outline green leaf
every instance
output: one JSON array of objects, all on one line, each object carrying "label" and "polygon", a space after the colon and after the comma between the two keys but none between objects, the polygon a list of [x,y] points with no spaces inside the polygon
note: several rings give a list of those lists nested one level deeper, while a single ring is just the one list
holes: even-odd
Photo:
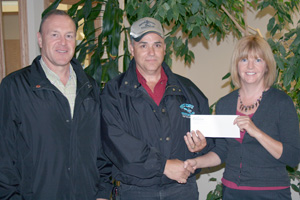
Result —
[{"label": "green leaf", "polygon": [[197,36],[197,35],[201,33],[201,31],[199,27],[198,26],[194,28],[193,29],[191,33],[191,36],[192,38]]},{"label": "green leaf", "polygon": [[267,30],[270,31],[273,29],[275,23],[275,19],[273,16],[269,21],[268,25],[267,26]]},{"label": "green leaf", "polygon": [[279,44],[279,48],[278,46],[279,51],[284,58],[286,55],[286,51],[285,47],[281,44]]},{"label": "green leaf", "polygon": [[291,82],[292,78],[294,74],[294,70],[293,67],[289,67],[284,74],[283,83],[284,87],[288,87]]},{"label": "green leaf", "polygon": [[172,21],[173,17],[173,11],[171,10],[166,11],[168,12],[162,11],[162,12],[160,16],[163,18],[165,18],[166,15],[168,21]]},{"label": "green leaf", "polygon": [[283,63],[282,57],[279,56],[275,54],[274,57],[274,58],[279,69],[284,70],[285,66],[284,61]]},{"label": "green leaf", "polygon": [[[126,36],[125,38],[124,45],[124,49],[125,53],[124,51],[123,66],[123,71],[126,71],[128,69],[131,57],[130,56],[128,44],[128,40]],[[125,32],[126,34],[126,31]]]},{"label": "green leaf", "polygon": [[295,184],[291,184],[291,186],[294,191],[299,193],[300,190],[299,189]]},{"label": "green leaf", "polygon": [[208,9],[206,12],[207,19],[206,17],[206,19],[209,24],[213,23],[213,22],[217,21],[218,15],[217,17],[216,10],[214,9]]},{"label": "green leaf", "polygon": [[200,2],[197,0],[198,1],[193,1],[191,7],[191,13],[194,15],[199,11],[200,7]]},{"label": "green leaf", "polygon": [[95,38],[95,32],[92,30],[95,30],[94,23],[93,21],[87,21],[84,23],[83,30],[85,34],[85,35],[90,42],[92,43],[95,41],[91,40],[91,38]]},{"label": "green leaf", "polygon": [[161,18],[165,18],[166,14],[167,16],[168,17],[170,17],[170,19],[168,18],[168,20],[169,22],[172,18],[171,14],[168,13],[172,13],[168,11],[167,13],[164,8],[162,6],[160,7],[159,7],[157,12],[158,14]]},{"label": "green leaf", "polygon": [[217,179],[213,177],[214,178],[210,178],[209,181],[217,181]]},{"label": "green leaf", "polygon": [[222,80],[224,80],[230,77],[231,75],[231,73],[229,72],[224,76],[223,75]]},{"label": "green leaf", "polygon": [[149,16],[150,8],[147,4],[146,2],[143,2],[140,6],[137,13],[138,14],[138,18],[148,17]]},{"label": "green leaf", "polygon": [[86,54],[87,48],[88,47],[85,47],[81,48],[78,56],[77,59],[80,63],[84,63],[83,62],[85,58],[87,53]]},{"label": "green leaf", "polygon": [[297,34],[297,36],[292,43],[291,46],[298,46],[300,43],[300,34]]},{"label": "green leaf", "polygon": [[136,10],[133,5],[129,3],[130,4],[127,4],[126,8],[126,12],[129,13],[135,13],[136,11]]},{"label": "green leaf", "polygon": [[96,60],[95,58],[95,64],[94,62],[95,68],[96,69],[93,77],[96,81],[97,80],[98,85],[101,86],[103,79],[103,77],[102,79],[104,73],[103,71],[103,67],[100,61],[101,60]]},{"label": "green leaf", "polygon": [[285,41],[286,41],[290,39],[291,39],[291,36],[292,38],[295,33],[296,35],[296,30],[294,29],[292,30],[291,30],[287,33],[284,34],[285,39],[284,37]]},{"label": "green leaf", "polygon": [[209,33],[209,28],[208,28],[205,26],[201,26],[201,29],[202,33],[207,40],[211,39],[210,38]]},{"label": "green leaf", "polygon": [[77,22],[77,26],[78,24],[78,22],[82,19],[84,19],[84,16],[83,9],[79,9],[78,11],[77,9],[77,12],[75,16],[73,16],[74,21]]},{"label": "green leaf", "polygon": [[96,18],[101,18],[99,16],[100,14],[102,5],[101,4],[97,4],[96,6],[92,8],[89,18],[89,20],[93,20],[94,21],[98,19]]},{"label": "green leaf", "polygon": [[268,38],[267,41],[272,49],[277,49],[276,43],[270,38]]},{"label": "green leaf", "polygon": [[260,5],[261,9],[263,9],[269,6],[271,4],[269,2],[265,1],[263,1]]},{"label": "green leaf", "polygon": [[80,0],[80,1],[72,5],[70,9],[68,9],[68,13],[70,16],[74,16],[78,8],[78,6],[85,2],[85,0]]},{"label": "green leaf", "polygon": [[277,23],[270,32],[271,35],[274,36],[279,28],[279,26]]},{"label": "green leaf", "polygon": [[49,7],[44,10],[42,14],[42,19],[46,13],[47,14],[49,11],[56,9],[62,0],[55,0]]},{"label": "green leaf", "polygon": [[179,15],[179,11],[177,6],[173,6],[172,9],[173,14],[173,18],[176,22],[178,19]]},{"label": "green leaf", "polygon": [[91,12],[92,8],[92,4],[91,0],[86,0],[84,5],[83,8],[85,19],[89,19],[88,18]]},{"label": "green leaf", "polygon": [[182,17],[185,17],[186,15],[186,11],[185,7],[181,4],[177,4],[179,12]]},{"label": "green leaf", "polygon": [[162,6],[162,7],[164,10],[164,12],[166,12],[170,10],[171,8],[168,3],[165,2]]},{"label": "green leaf", "polygon": [[113,22],[114,18],[112,16],[116,15],[115,14],[114,6],[113,1],[107,1],[107,2],[103,16],[102,35],[103,34],[105,36],[109,35],[110,33],[111,35],[111,31],[113,27]]},{"label": "green leaf", "polygon": [[118,64],[117,59],[115,60],[110,60],[110,62],[108,62],[107,66],[109,66],[107,72],[109,76],[109,79],[111,79],[115,77],[119,74],[118,68]]}]

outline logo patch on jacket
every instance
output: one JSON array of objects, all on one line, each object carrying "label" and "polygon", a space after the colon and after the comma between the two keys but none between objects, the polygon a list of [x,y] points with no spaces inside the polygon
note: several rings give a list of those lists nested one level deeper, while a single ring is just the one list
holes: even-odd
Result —
[{"label": "logo patch on jacket", "polygon": [[195,114],[194,110],[193,112],[194,105],[185,103],[183,104],[182,105],[181,103],[180,108],[182,111],[181,113],[184,118],[190,118],[191,115]]}]

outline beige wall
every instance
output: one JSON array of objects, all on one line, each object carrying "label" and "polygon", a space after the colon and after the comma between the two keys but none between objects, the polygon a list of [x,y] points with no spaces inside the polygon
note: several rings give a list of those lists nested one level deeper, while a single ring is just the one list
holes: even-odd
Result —
[{"label": "beige wall", "polygon": [[174,57],[173,62],[172,70],[176,73],[180,74],[191,79],[202,91],[206,95],[209,100],[210,105],[217,101],[219,97],[223,96],[229,92],[230,92],[229,80],[222,80],[222,77],[229,72],[229,65],[232,51],[233,47],[233,41],[232,37],[227,37],[225,41],[218,45],[215,41],[199,41],[197,45],[191,46],[191,50],[195,53],[195,61],[189,66],[184,65],[182,61],[176,60]]}]

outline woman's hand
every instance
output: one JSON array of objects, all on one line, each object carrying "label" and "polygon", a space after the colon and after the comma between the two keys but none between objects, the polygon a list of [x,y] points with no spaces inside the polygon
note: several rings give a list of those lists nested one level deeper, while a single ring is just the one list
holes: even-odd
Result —
[{"label": "woman's hand", "polygon": [[270,153],[274,158],[278,159],[281,157],[283,150],[283,145],[281,142],[274,139],[255,126],[255,125],[251,119],[247,116],[239,116],[234,120],[234,124],[238,124],[236,125],[241,129],[239,130],[243,130],[247,131],[248,134],[253,137]]},{"label": "woman's hand", "polygon": [[261,133],[260,129],[258,129],[250,118],[249,116],[239,116],[234,120],[234,124],[238,124],[237,125],[241,131],[245,131],[244,130],[251,136],[255,138],[256,138],[261,135]]},{"label": "woman's hand", "polygon": [[195,159],[189,159],[185,161],[184,162],[184,168],[191,168],[194,170],[190,172],[193,173],[194,173],[197,168],[197,160]]},{"label": "woman's hand", "polygon": [[197,131],[187,132],[187,133],[184,137],[185,142],[190,152],[200,152],[207,144],[206,138],[203,135],[198,129]]}]

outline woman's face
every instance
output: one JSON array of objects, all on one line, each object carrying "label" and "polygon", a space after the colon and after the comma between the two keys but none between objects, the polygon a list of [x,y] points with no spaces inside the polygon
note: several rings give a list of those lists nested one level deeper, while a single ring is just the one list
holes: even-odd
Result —
[{"label": "woman's face", "polygon": [[248,58],[244,58],[239,61],[238,64],[238,73],[240,78],[241,86],[245,86],[250,85],[258,86],[262,84],[264,84],[264,78],[265,74],[267,71],[267,67],[266,63],[263,59],[258,56],[248,55]]}]

